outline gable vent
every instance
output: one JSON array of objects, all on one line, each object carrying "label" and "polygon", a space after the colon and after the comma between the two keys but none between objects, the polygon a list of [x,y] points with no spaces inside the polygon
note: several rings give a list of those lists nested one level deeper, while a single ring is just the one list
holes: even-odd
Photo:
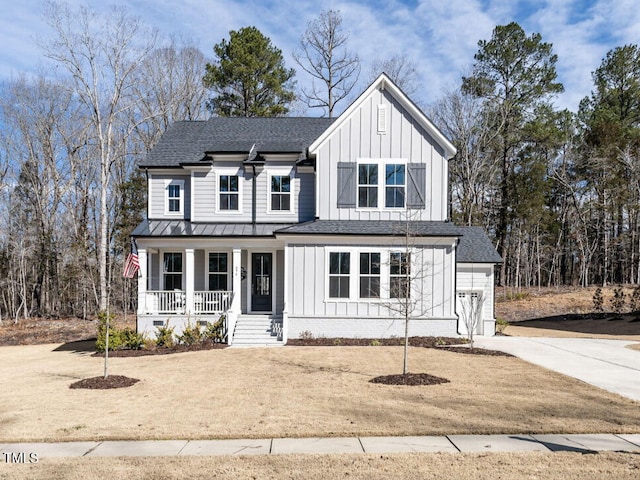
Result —
[{"label": "gable vent", "polygon": [[387,109],[386,105],[377,105],[377,132],[381,134],[387,133]]}]

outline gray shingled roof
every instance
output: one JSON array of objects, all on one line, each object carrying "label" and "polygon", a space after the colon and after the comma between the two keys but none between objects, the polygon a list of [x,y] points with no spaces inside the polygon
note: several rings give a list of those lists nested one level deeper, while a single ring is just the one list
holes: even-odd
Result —
[{"label": "gray shingled roof", "polygon": [[457,236],[459,232],[459,227],[447,222],[415,221],[408,224],[404,221],[365,221],[343,220],[316,220],[314,221],[295,225],[282,229],[277,233],[296,234],[329,235],[355,235],[392,236],[405,235],[408,227],[410,234],[418,236]]},{"label": "gray shingled roof", "polygon": [[502,263],[501,259],[482,227],[461,227],[448,222],[442,222],[418,221],[414,222],[394,221],[342,221],[316,220],[314,221],[295,225],[281,229],[276,233],[291,234],[332,235],[352,235],[387,236],[404,235],[408,228],[411,235],[430,237],[450,236],[459,238],[456,258],[459,263]]},{"label": "gray shingled roof", "polygon": [[243,223],[194,223],[182,220],[146,220],[139,224],[131,235],[134,237],[184,237],[189,236],[212,237],[244,237],[248,236],[259,237],[273,237],[275,231],[292,225],[289,223],[266,224],[262,223],[254,225]]},{"label": "gray shingled roof", "polygon": [[[273,237],[279,234],[310,235],[333,235],[352,236],[356,235],[373,236],[403,236],[408,224],[402,221],[338,221],[320,220],[299,224],[271,224],[259,223],[255,225],[243,223],[194,223],[182,220],[144,220],[132,233],[132,237],[185,237],[189,236],[208,237]],[[462,227],[446,222],[426,222],[410,222],[409,228],[412,235],[427,237],[459,237],[459,242],[456,253],[457,263],[502,263],[501,259],[482,227]]]},{"label": "gray shingled roof", "polygon": [[502,263],[502,259],[486,234],[483,228],[479,227],[457,227],[461,235],[456,254],[457,263]]},{"label": "gray shingled roof", "polygon": [[164,167],[178,167],[184,163],[193,164],[205,159],[205,153],[249,153],[254,145],[256,153],[294,153],[305,152],[309,145],[326,130],[335,119],[303,117],[243,118],[214,117],[206,121],[189,121],[177,122],[171,125],[145,159],[138,164],[141,168]]}]

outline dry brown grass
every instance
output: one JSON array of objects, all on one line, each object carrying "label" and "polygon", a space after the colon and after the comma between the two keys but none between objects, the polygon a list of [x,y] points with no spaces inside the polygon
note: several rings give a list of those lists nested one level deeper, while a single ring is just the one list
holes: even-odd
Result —
[{"label": "dry brown grass", "polygon": [[422,387],[390,386],[369,383],[371,377],[399,372],[401,365],[402,347],[299,347],[214,350],[162,356],[110,359],[110,372],[142,380],[126,389],[100,391],[68,389],[71,382],[101,374],[103,360],[84,353],[53,351],[54,345],[0,347],[0,375],[4,394],[0,396],[0,441],[54,441],[120,439],[164,439],[297,437],[318,436],[455,434],[460,433],[551,433],[640,432],[640,404],[513,358],[473,356],[414,347],[409,354],[410,371],[430,373],[449,379],[451,383]]},{"label": "dry brown grass", "polygon": [[599,454],[585,455],[574,453],[546,453],[436,454],[350,455],[300,455],[225,457],[171,457],[45,459],[34,465],[10,465],[0,463],[0,478],[16,480],[36,479],[59,480],[84,480],[88,478],[166,479],[188,478],[195,479],[227,478],[294,479],[386,479],[390,478],[446,480],[492,480],[500,478],[513,480],[552,479],[574,480],[597,479],[637,480],[640,470],[640,454],[604,452]]}]

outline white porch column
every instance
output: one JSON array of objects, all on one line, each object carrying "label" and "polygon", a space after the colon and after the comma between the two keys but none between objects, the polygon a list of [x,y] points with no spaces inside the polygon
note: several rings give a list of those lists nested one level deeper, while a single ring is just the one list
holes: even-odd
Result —
[{"label": "white porch column", "polygon": [[230,311],[236,315],[241,314],[241,249],[233,249],[232,258],[232,287],[233,297],[230,309]]},{"label": "white porch column", "polygon": [[139,266],[138,279],[138,303],[137,314],[143,314],[147,312],[146,297],[148,282],[148,273],[147,250],[138,248],[138,255]]},{"label": "white porch column", "polygon": [[185,249],[185,287],[186,313],[189,314],[193,313],[194,309],[194,287],[195,283],[194,254],[194,249]]},{"label": "white porch column", "polygon": [[284,251],[284,266],[283,270],[282,275],[284,275],[283,281],[284,295],[284,302],[282,314],[282,335],[283,343],[286,344],[287,342],[288,324],[288,298],[290,278],[289,270],[289,251],[288,246],[285,242]]}]

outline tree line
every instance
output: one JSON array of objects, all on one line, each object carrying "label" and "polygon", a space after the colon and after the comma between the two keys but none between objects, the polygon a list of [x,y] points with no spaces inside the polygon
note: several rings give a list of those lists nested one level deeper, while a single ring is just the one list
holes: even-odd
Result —
[{"label": "tree line", "polygon": [[[88,316],[105,309],[133,311],[136,300],[136,282],[122,278],[122,264],[129,249],[129,233],[146,214],[146,179],[135,167],[173,121],[206,119],[210,116],[278,116],[306,110],[333,117],[348,103],[355,89],[385,71],[410,96],[419,91],[415,62],[403,55],[373,61],[368,75],[361,76],[361,59],[348,48],[349,34],[338,11],[324,11],[308,23],[292,56],[300,70],[286,67],[282,52],[254,26],[238,29],[213,47],[214,58],[209,58],[189,41],[163,38],[125,10],[115,8],[107,16],[49,1],[45,16],[54,36],[41,41],[41,51],[52,67],[34,76],[21,75],[0,85],[0,319],[36,316]],[[485,226],[504,259],[497,276],[500,284],[514,287],[573,284],[637,283],[640,278],[640,166],[637,161],[640,116],[639,51],[635,44],[612,49],[593,73],[594,88],[576,112],[556,110],[552,100],[563,88],[556,78],[557,56],[539,34],[527,35],[517,23],[496,27],[490,39],[479,41],[471,72],[429,107],[418,102],[455,144],[459,152],[451,162],[451,218],[458,223]],[[309,86],[297,88],[296,73],[308,76]]]}]

